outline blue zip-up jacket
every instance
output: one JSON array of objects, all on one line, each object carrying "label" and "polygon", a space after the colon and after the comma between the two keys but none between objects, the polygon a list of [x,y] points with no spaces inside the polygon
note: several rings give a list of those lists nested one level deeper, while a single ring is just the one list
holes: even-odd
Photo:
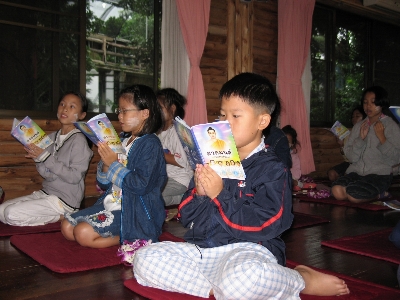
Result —
[{"label": "blue zip-up jacket", "polygon": [[190,227],[184,237],[187,242],[195,244],[205,248],[222,246],[228,244],[242,242],[252,242],[261,244],[270,250],[275,255],[280,265],[285,265],[285,245],[279,236],[291,226],[293,218],[292,209],[292,198],[290,186],[291,175],[287,166],[276,156],[275,152],[265,149],[242,161],[246,176],[246,180],[223,179],[224,188],[218,196],[214,199],[204,196],[197,195],[193,179],[179,207],[180,218],[184,227]]},{"label": "blue zip-up jacket", "polygon": [[[130,241],[138,239],[151,240],[157,243],[159,235],[162,233],[162,226],[165,219],[165,213],[164,202],[161,191],[167,179],[166,166],[161,142],[155,134],[148,134],[136,140],[129,151],[127,167],[125,167],[117,161],[111,164],[107,173],[101,173],[106,174],[107,180],[103,178],[99,178],[99,171],[97,180],[99,185],[103,190],[107,190],[97,201],[94,205],[101,204],[111,188],[113,182],[122,188],[122,197],[121,220],[120,239],[121,245],[125,240]],[[98,168],[102,168],[100,162]]]}]

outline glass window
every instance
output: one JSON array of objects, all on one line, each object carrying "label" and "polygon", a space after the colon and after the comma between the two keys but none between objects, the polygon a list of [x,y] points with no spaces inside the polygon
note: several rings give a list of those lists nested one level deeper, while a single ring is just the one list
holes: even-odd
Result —
[{"label": "glass window", "polygon": [[334,120],[339,120],[345,124],[350,125],[352,111],[360,102],[360,96],[365,85],[366,65],[366,59],[368,50],[366,46],[366,42],[368,30],[368,24],[365,20],[345,14],[338,14],[336,20],[336,33],[334,55],[335,53],[334,66],[335,77],[334,86]]},{"label": "glass window", "polygon": [[142,0],[138,1],[90,1],[89,16],[87,24],[87,47],[88,51],[86,89],[88,97],[91,101],[90,111],[97,112],[113,112],[116,106],[118,92],[123,88],[132,84],[145,84],[156,89],[154,78],[158,78],[159,66],[155,64],[157,60],[154,54],[158,55],[159,51],[154,50],[159,34],[154,35],[154,14],[154,0]]},{"label": "glass window", "polygon": [[116,105],[116,96],[121,89],[132,84],[145,84],[157,89],[160,67],[160,15],[161,0],[120,0],[116,1],[78,0],[59,1],[49,0],[38,1],[26,0],[9,0],[0,2],[0,91],[0,115],[18,117],[29,115],[35,117],[54,117],[60,96],[69,91],[86,91],[86,95],[89,99],[89,112],[111,112]]},{"label": "glass window", "polygon": [[325,100],[329,90],[330,90],[330,75],[329,71],[330,67],[330,62],[329,58],[330,54],[330,47],[329,43],[330,31],[329,22],[325,21],[330,19],[330,13],[326,10],[320,10],[314,13],[313,21],[312,36],[310,48],[312,64],[312,83],[311,96],[310,111],[311,121],[318,122],[316,121],[322,122],[327,119],[330,112],[329,102]]},{"label": "glass window", "polygon": [[373,85],[380,85],[388,91],[392,106],[400,103],[400,84],[400,63],[398,56],[400,49],[400,31],[398,27],[367,19],[335,9],[316,6],[314,12],[311,45],[312,82],[311,99],[311,109],[310,118],[312,126],[331,126],[336,119],[349,126],[351,125],[351,112],[354,107],[360,104],[360,97],[364,88]]},{"label": "glass window", "polygon": [[38,1],[20,0],[10,2],[2,1],[0,8],[0,63],[2,67],[0,73],[0,110],[20,111],[22,115],[26,113],[21,111],[43,111],[54,111],[54,99],[58,99],[61,94],[68,90],[79,90],[79,63],[78,59],[79,47],[79,8],[78,1]]},{"label": "glass window", "polygon": [[366,45],[367,27],[368,23],[360,18],[343,13],[336,12],[336,15],[332,9],[315,8],[313,19],[313,27],[311,44],[312,74],[311,108],[310,119],[313,125],[324,125],[332,123],[337,120],[345,124],[349,125],[351,119],[350,115],[352,110],[359,102],[359,98],[365,82],[366,58],[367,50]]}]

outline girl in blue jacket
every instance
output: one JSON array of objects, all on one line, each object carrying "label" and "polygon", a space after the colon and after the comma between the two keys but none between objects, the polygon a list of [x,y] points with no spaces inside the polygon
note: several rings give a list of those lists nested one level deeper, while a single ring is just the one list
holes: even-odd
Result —
[{"label": "girl in blue jacket", "polygon": [[137,240],[156,241],[162,230],[162,225],[165,218],[164,202],[161,193],[162,188],[167,178],[165,162],[161,142],[155,134],[162,128],[162,112],[155,95],[151,88],[143,85],[134,85],[121,91],[119,98],[119,107],[116,112],[123,131],[131,135],[122,141],[126,154],[115,154],[106,143],[98,143],[98,150],[101,160],[98,165],[97,174],[97,181],[99,186],[106,191],[93,206],[72,214],[66,214],[61,228],[64,236],[69,240],[74,240],[83,246],[95,248],[103,248]]}]

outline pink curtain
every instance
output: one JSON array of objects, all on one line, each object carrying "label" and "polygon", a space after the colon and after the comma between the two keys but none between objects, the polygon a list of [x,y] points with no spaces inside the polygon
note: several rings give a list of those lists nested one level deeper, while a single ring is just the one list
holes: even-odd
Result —
[{"label": "pink curtain", "polygon": [[315,4],[315,0],[278,0],[278,7],[278,90],[282,103],[281,123],[282,127],[288,124],[295,128],[298,134],[298,139],[301,144],[301,149],[299,153],[301,164],[302,173],[307,174],[315,170],[314,162],[310,138],[310,131],[306,111],[306,107],[301,80],[309,52],[310,47],[312,16]]},{"label": "pink curtain", "polygon": [[206,40],[208,30],[210,7],[211,0],[197,0],[193,1],[183,0],[176,0],[177,9],[179,17],[181,30],[191,66],[189,76],[187,98],[188,103],[186,109],[185,121],[191,126],[198,124],[207,122],[207,115],[205,94],[202,76],[200,68],[200,62],[203,52]]}]

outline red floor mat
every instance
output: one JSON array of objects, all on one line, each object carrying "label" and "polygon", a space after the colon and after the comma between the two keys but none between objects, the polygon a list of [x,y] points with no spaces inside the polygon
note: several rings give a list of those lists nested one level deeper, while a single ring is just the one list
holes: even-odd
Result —
[{"label": "red floor mat", "polygon": [[[300,294],[300,299],[305,300],[379,300],[383,299],[390,300],[400,299],[400,290],[398,290],[347,276],[325,270],[313,268],[324,273],[336,276],[346,281],[346,283],[350,290],[350,294],[338,297],[339,296],[313,296]],[[211,299],[215,299],[214,297],[204,298],[174,292],[170,292],[154,288],[143,286],[137,283],[136,279],[132,278],[124,282],[125,287],[140,295],[149,299],[160,300],[158,299],[169,300],[192,300]],[[286,266],[293,268],[298,264],[292,261],[288,261]]]},{"label": "red floor mat", "polygon": [[66,273],[82,271],[117,265],[121,263],[121,258],[117,256],[117,252],[118,246],[101,249],[88,248],[80,246],[78,243],[66,240],[60,232],[53,233],[18,235],[14,235],[9,239],[12,245],[26,254],[39,263],[45,266],[55,272],[62,273]]},{"label": "red floor mat", "polygon": [[389,241],[388,237],[393,228],[386,229],[370,233],[356,236],[345,237],[338,239],[326,241],[322,241],[321,244],[325,246],[349,252],[370,257],[387,261],[392,262],[396,264],[400,264],[400,250],[394,246],[392,242]]},{"label": "red floor mat", "polygon": [[328,198],[316,199],[309,197],[306,195],[295,195],[294,197],[299,199],[300,201],[309,202],[328,204],[358,208],[366,210],[378,211],[383,210],[391,210],[388,207],[381,205],[369,203],[360,203],[358,204],[347,201],[341,201],[337,200],[333,197],[332,196]]},{"label": "red floor mat", "polygon": [[13,226],[5,224],[0,222],[0,236],[2,237],[15,235],[28,234],[36,233],[53,232],[60,231],[60,226],[61,228],[60,222],[52,223],[44,225],[38,226]]},{"label": "red floor mat", "polygon": [[291,228],[293,229],[305,227],[310,226],[317,225],[330,222],[330,220],[324,218],[319,216],[311,215],[302,213],[294,212],[294,217],[293,222]]}]

